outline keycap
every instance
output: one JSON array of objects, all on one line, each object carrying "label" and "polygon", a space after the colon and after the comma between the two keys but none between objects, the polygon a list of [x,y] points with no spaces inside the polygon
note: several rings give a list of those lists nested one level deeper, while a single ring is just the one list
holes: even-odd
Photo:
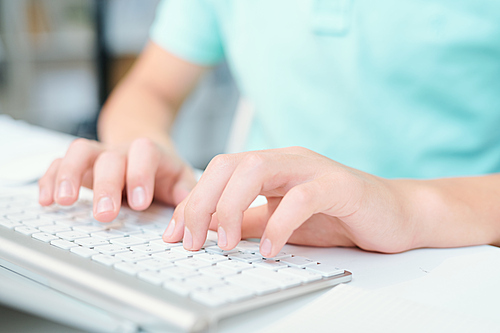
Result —
[{"label": "keycap", "polygon": [[265,259],[267,260],[260,261],[253,264],[256,267],[264,268],[276,271],[280,269],[289,267],[287,264],[276,260]]},{"label": "keycap", "polygon": [[242,261],[247,263],[251,263],[263,260],[263,259],[264,258],[259,255],[257,255],[249,253],[232,253],[234,254],[229,254],[228,257],[233,260],[235,260]]},{"label": "keycap", "polygon": [[188,283],[191,285],[195,286],[196,289],[205,290],[215,287],[225,285],[226,283],[225,281],[220,278],[198,275],[199,276],[190,277],[185,279],[186,283]]},{"label": "keycap", "polygon": [[146,269],[153,270],[160,270],[168,267],[172,267],[174,265],[173,263],[168,261],[155,258],[154,258],[146,260],[137,262],[137,264],[146,268]]},{"label": "keycap", "polygon": [[183,247],[174,247],[170,250],[173,251],[188,255],[189,256],[193,256],[194,254],[198,254],[205,253],[205,250],[192,251],[184,249]]},{"label": "keycap", "polygon": [[34,238],[47,243],[53,240],[56,240],[60,238],[58,237],[48,233],[35,233],[31,235]]},{"label": "keycap", "polygon": [[103,239],[101,239],[93,237],[86,237],[88,238],[84,238],[76,239],[75,242],[77,244],[86,247],[93,247],[101,245],[105,245],[109,244],[109,242]]},{"label": "keycap", "polygon": [[81,246],[76,246],[78,247],[74,247],[70,248],[70,252],[74,253],[85,258],[90,258],[91,256],[99,254],[99,252],[93,249]]},{"label": "keycap", "polygon": [[181,279],[181,280],[189,277],[198,275],[200,274],[196,271],[188,268],[175,266],[174,267],[170,267],[165,269],[160,270],[160,274],[161,273],[170,277],[174,279]]},{"label": "keycap", "polygon": [[194,255],[194,258],[201,260],[203,260],[213,264],[223,261],[229,260],[227,257],[222,255],[210,253],[200,253],[202,254],[198,254]]},{"label": "keycap", "polygon": [[56,233],[65,231],[69,231],[71,230],[69,227],[61,225],[51,224],[53,225],[45,225],[41,226],[38,228],[40,231],[52,234],[56,234]]},{"label": "keycap", "polygon": [[118,238],[122,238],[126,235],[122,232],[117,230],[111,229],[109,230],[105,230],[94,232],[91,233],[91,236],[94,237],[101,238],[107,240]]},{"label": "keycap", "polygon": [[199,269],[199,272],[203,275],[211,276],[212,277],[221,278],[232,275],[238,274],[238,272],[234,270],[216,265],[214,266],[207,267],[205,268]]},{"label": "keycap", "polygon": [[252,290],[233,285],[226,284],[226,285],[214,287],[208,292],[215,294],[229,302],[234,302],[239,301],[250,298],[256,294]]},{"label": "keycap", "polygon": [[189,256],[188,255],[177,252],[167,251],[168,252],[157,253],[152,255],[153,258],[156,258],[172,262],[189,258]]},{"label": "keycap", "polygon": [[184,267],[196,270],[201,268],[210,267],[212,264],[210,262],[199,259],[197,259],[193,257],[194,258],[189,258],[175,262],[175,266],[176,265],[180,267]]},{"label": "keycap", "polygon": [[263,268],[255,268],[253,269],[246,270],[241,273],[244,275],[250,275],[255,277],[273,281],[273,282],[278,284],[283,289],[292,287],[300,285],[302,283],[302,279],[299,278],[292,275],[280,274],[274,271]]},{"label": "keycap", "polygon": [[15,231],[20,233],[26,235],[30,236],[31,234],[39,232],[40,231],[36,228],[27,226],[19,226],[14,228]]},{"label": "keycap", "polygon": [[253,253],[251,254],[259,253],[259,250],[260,244],[255,242],[245,241],[240,241],[236,247],[239,251],[246,253]]},{"label": "keycap", "polygon": [[174,247],[178,247],[183,245],[182,242],[173,243],[169,243],[165,242],[161,239],[157,239],[159,240],[154,240],[149,242],[149,244],[153,244],[156,245],[161,246],[166,249],[170,249]]},{"label": "keycap", "polygon": [[161,236],[153,233],[142,233],[138,234],[134,234],[133,238],[134,237],[148,242],[150,241],[157,240],[161,239]]},{"label": "keycap", "polygon": [[[54,222],[43,219],[32,219],[30,220],[26,220],[20,221],[22,224],[28,226],[37,228],[43,226],[49,226],[54,224]],[[68,230],[68,228],[65,229]]]},{"label": "keycap", "polygon": [[316,264],[318,265],[310,265],[306,266],[306,270],[309,270],[320,274],[324,277],[329,277],[342,274],[344,273],[344,269],[339,268],[334,265],[321,263]]},{"label": "keycap", "polygon": [[167,250],[166,249],[159,245],[149,244],[144,244],[142,245],[132,246],[130,249],[134,251],[140,252],[148,254],[152,254],[157,253],[164,252]]},{"label": "keycap", "polygon": [[239,274],[231,276],[225,278],[226,281],[232,284],[245,288],[249,289],[254,292],[258,295],[262,295],[270,293],[279,290],[280,286],[276,283],[253,276],[249,275]]},{"label": "keycap", "polygon": [[122,261],[114,256],[113,256],[102,254],[92,255],[91,259],[107,266],[112,266],[117,263]]},{"label": "keycap", "polygon": [[[138,273],[138,278],[152,284],[159,285],[166,281],[172,280],[171,276],[167,274],[165,274],[155,271],[143,271]],[[138,264],[139,264],[143,262],[139,262]]]},{"label": "keycap", "polygon": [[135,275],[142,271],[146,270],[147,269],[141,266],[140,266],[136,263],[128,263],[120,262],[122,263],[117,263],[113,266],[115,269],[130,275]]},{"label": "keycap", "polygon": [[139,252],[127,251],[129,252],[119,253],[114,256],[116,257],[123,261],[130,262],[134,262],[142,260],[150,259],[151,257],[150,255]]},{"label": "keycap", "polygon": [[[208,290],[193,290],[190,296],[192,299],[207,306],[212,307],[216,307],[228,303],[228,300],[222,296],[218,294]],[[186,292],[183,296],[187,296],[190,292]],[[177,286],[173,286],[174,289]]]},{"label": "keycap", "polygon": [[196,287],[190,284],[185,281],[179,280],[168,280],[163,282],[162,286],[166,289],[171,291],[182,296],[188,296],[192,291],[196,289]]},{"label": "keycap", "polygon": [[308,258],[303,257],[299,256],[293,256],[286,258],[280,259],[280,261],[292,266],[300,268],[303,268],[309,265],[315,265],[318,263],[317,262]]},{"label": "keycap", "polygon": [[235,260],[229,260],[227,261],[220,262],[216,265],[222,267],[223,267],[234,271],[239,273],[240,272],[247,269],[251,269],[253,268],[252,264],[247,263]]},{"label": "keycap", "polygon": [[229,250],[227,251],[222,249],[215,245],[216,246],[210,246],[205,248],[205,251],[209,253],[213,253],[225,255],[236,253],[240,252],[236,249]]},{"label": "keycap", "polygon": [[107,227],[103,226],[95,225],[76,225],[78,226],[74,226],[73,229],[74,231],[78,231],[86,233],[91,233],[89,234],[95,233],[101,231],[107,230]]},{"label": "keycap", "polygon": [[53,240],[49,243],[52,245],[59,248],[67,250],[78,246],[78,245],[73,242],[60,239],[56,239],[58,240]]},{"label": "keycap", "polygon": [[2,217],[0,217],[0,225],[4,227],[9,229],[13,229],[18,226],[22,226],[23,225],[19,222],[12,221],[6,218]]},{"label": "keycap", "polygon": [[75,231],[65,231],[67,232],[62,232],[56,233],[56,237],[57,236],[63,239],[72,241],[80,238],[87,238],[90,236],[89,234]]},{"label": "keycap", "polygon": [[127,236],[129,237],[115,238],[110,240],[111,243],[127,247],[138,245],[146,243],[146,241],[144,240],[139,239],[132,236]]},{"label": "keycap", "polygon": [[107,245],[103,245],[95,246],[94,249],[99,252],[104,254],[113,255],[119,253],[127,252],[131,251],[126,247],[124,247],[114,244],[105,244]]},{"label": "keycap", "polygon": [[287,274],[292,275],[299,278],[304,282],[310,282],[322,279],[322,275],[318,273],[310,271],[311,270],[302,269],[294,267],[289,267],[291,268],[285,268],[277,271],[278,274]]}]

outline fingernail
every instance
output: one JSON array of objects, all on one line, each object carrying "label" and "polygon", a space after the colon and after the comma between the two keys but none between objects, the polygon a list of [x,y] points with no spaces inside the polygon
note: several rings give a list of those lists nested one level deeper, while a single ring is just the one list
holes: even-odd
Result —
[{"label": "fingernail", "polygon": [[188,228],[186,226],[185,228],[183,242],[184,248],[188,250],[191,250],[193,245],[193,242],[192,235]]},{"label": "fingernail", "polygon": [[73,197],[74,193],[73,188],[71,184],[68,180],[65,180],[61,182],[59,186],[58,197],[61,198],[69,197]]},{"label": "fingernail", "polygon": [[163,238],[167,238],[167,239],[171,237],[174,231],[175,227],[175,221],[176,220],[172,219],[169,224],[163,235]]},{"label": "fingernail", "polygon": [[48,201],[49,197],[49,193],[48,193],[47,189],[43,188],[40,188],[39,197],[39,201],[42,202]]},{"label": "fingernail", "polygon": [[98,214],[112,211],[114,210],[114,206],[112,201],[109,197],[105,196],[107,197],[102,197],[98,202],[96,210],[97,215]]},{"label": "fingernail", "polygon": [[145,190],[143,187],[139,186],[134,189],[132,193],[132,201],[135,207],[136,206],[140,206],[144,205],[146,199],[146,195]]},{"label": "fingernail", "polygon": [[225,230],[220,226],[219,226],[217,231],[218,233],[218,245],[219,247],[223,247],[227,246],[227,239]]},{"label": "fingernail", "polygon": [[265,257],[270,257],[272,249],[272,244],[270,240],[269,239],[265,239],[262,243],[260,249],[261,254]]}]

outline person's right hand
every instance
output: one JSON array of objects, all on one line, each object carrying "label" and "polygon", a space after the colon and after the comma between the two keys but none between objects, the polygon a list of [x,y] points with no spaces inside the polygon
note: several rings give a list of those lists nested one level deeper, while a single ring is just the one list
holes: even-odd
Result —
[{"label": "person's right hand", "polygon": [[84,139],[77,139],[71,145],[64,158],[58,159],[54,161],[39,182],[39,203],[43,206],[48,206],[55,202],[61,205],[72,205],[78,198],[79,190],[81,186],[92,188],[94,192],[93,209],[94,217],[101,222],[108,222],[117,217],[121,204],[124,188],[129,206],[135,210],[144,210],[149,206],[154,198],[166,204],[176,205],[184,199],[196,183],[192,169],[179,157],[173,148],[161,146],[146,138],[139,138],[129,144],[118,147],[110,147],[98,142]]}]

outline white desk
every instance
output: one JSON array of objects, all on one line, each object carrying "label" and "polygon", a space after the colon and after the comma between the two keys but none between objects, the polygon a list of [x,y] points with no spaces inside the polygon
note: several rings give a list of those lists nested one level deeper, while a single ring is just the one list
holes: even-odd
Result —
[{"label": "white desk", "polygon": [[[395,290],[403,293],[410,288],[412,293],[406,292],[407,297],[416,297],[409,294],[434,294],[437,298],[420,299],[419,302],[427,302],[431,305],[435,304],[438,297],[441,301],[440,306],[449,307],[475,314],[494,320],[498,311],[491,308],[491,294],[481,294],[488,290],[493,290],[499,295],[497,284],[500,279],[500,270],[493,271],[487,276],[479,276],[469,283],[481,284],[482,288],[478,292],[477,297],[467,300],[467,304],[460,304],[460,300],[453,303],[447,302],[445,293],[441,298],[442,287],[439,283],[433,284],[431,279],[424,283],[417,283],[422,279],[432,275],[433,271],[452,259],[467,265],[471,264],[471,259],[483,258],[488,261],[485,266],[500,267],[500,261],[495,260],[500,252],[499,248],[488,246],[484,246],[450,249],[421,249],[393,255],[387,255],[367,252],[352,248],[316,248],[291,246],[296,254],[313,257],[320,260],[324,259],[333,260],[353,273],[353,279],[350,285],[369,290],[374,290],[383,288]],[[322,291],[299,298],[244,314],[225,320],[221,323],[218,331],[222,333],[235,332],[254,332],[272,324],[326,292]],[[459,292],[464,287],[459,280],[450,280],[447,292],[454,291]],[[59,143],[55,144],[53,153],[64,151],[67,144],[65,136]],[[9,288],[9,283],[14,287],[14,283],[0,276],[0,284],[3,289]],[[53,330],[54,324],[42,321],[37,323],[38,332],[43,331],[44,323]],[[0,120],[0,129],[7,123]],[[20,327],[26,327],[26,322],[20,323]],[[0,143],[4,139],[0,130]],[[0,332],[3,323],[0,316]],[[4,153],[3,160],[8,161]],[[0,144],[0,155],[2,155],[2,149]],[[9,303],[8,298],[2,301]],[[30,317],[26,317],[30,320],[37,320]],[[38,312],[33,307],[31,311]]]}]

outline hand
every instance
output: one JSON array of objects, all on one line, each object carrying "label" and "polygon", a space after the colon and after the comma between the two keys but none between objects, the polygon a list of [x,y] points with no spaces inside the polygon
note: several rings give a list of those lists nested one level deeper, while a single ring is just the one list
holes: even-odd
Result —
[{"label": "hand", "polygon": [[[345,166],[304,148],[287,148],[218,156],[212,160],[197,185],[189,195],[175,210],[172,220],[163,237],[164,241],[175,242],[183,238],[185,249],[198,250],[203,244],[209,227],[218,231],[218,243],[221,248],[227,250],[234,248],[242,237],[261,237],[260,252],[264,257],[274,257],[287,241],[299,244],[319,246],[356,246],[368,250],[384,252],[402,252],[414,246],[414,224],[404,216],[407,204],[395,183]],[[259,207],[248,209],[250,205],[259,194],[267,197],[269,204]]]},{"label": "hand", "polygon": [[129,205],[132,209],[139,210],[145,209],[151,204],[153,197],[167,204],[177,205],[185,198],[196,183],[192,170],[176,155],[172,148],[161,146],[145,138],[134,140],[131,144],[118,147],[109,147],[101,143],[84,139],[77,139],[71,145],[64,158],[55,160],[39,182],[40,195],[39,199],[40,205],[47,206],[55,202],[62,205],[71,205],[77,200],[80,186],[93,188],[94,194],[93,212],[96,219],[103,222],[111,221],[118,215],[121,204],[123,191],[125,187]]}]

